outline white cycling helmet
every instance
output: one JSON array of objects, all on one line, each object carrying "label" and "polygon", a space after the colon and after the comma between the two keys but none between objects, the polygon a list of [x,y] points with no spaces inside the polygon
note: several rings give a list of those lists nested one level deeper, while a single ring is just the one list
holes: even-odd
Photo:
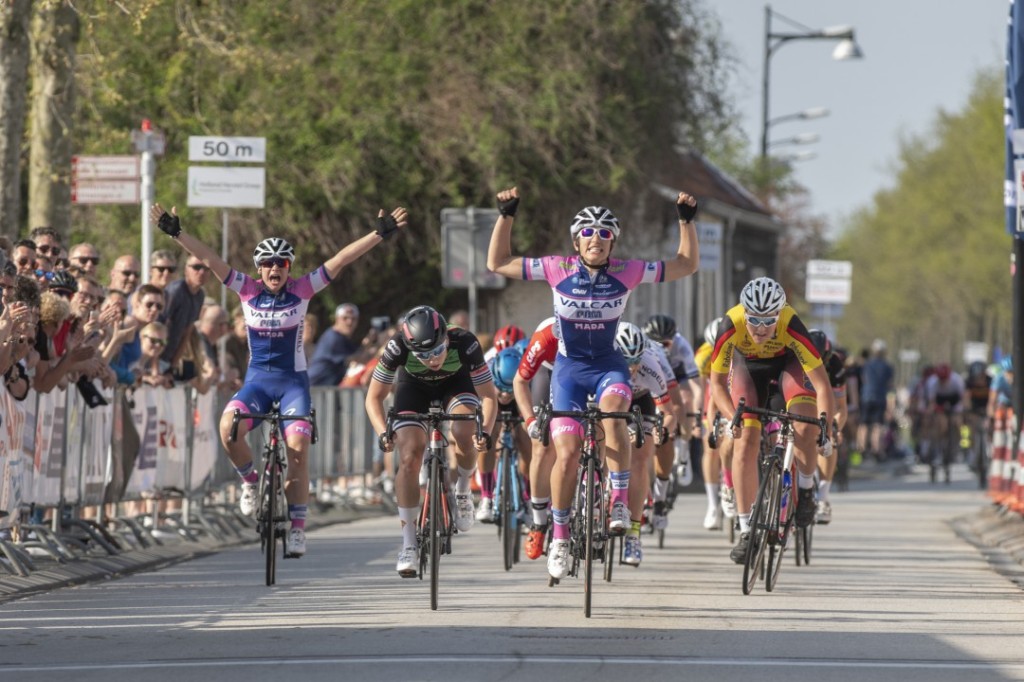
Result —
[{"label": "white cycling helmet", "polygon": [[294,261],[295,253],[292,245],[282,238],[273,237],[262,240],[254,249],[253,256],[254,263],[258,269],[260,262],[270,258],[282,258],[288,260],[290,264]]},{"label": "white cycling helmet", "polygon": [[619,224],[617,219],[610,210],[604,207],[596,206],[591,206],[583,209],[576,215],[571,224],[571,236],[574,241],[580,230],[586,227],[606,228],[612,231],[615,239],[618,239],[620,232]]},{"label": "white cycling helmet", "polygon": [[627,361],[635,361],[639,359],[646,347],[646,341],[643,333],[639,327],[634,324],[626,322],[619,322],[614,342],[616,347],[622,354]]},{"label": "white cycling helmet", "polygon": [[744,287],[740,296],[740,303],[748,314],[759,316],[768,316],[778,314],[786,304],[786,293],[779,283],[768,277],[761,277],[748,282]]}]

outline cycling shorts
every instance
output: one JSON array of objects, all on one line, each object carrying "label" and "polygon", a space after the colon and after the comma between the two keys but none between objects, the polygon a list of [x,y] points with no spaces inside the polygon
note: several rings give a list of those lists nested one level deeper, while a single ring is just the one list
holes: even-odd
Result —
[{"label": "cycling shorts", "polygon": [[[296,372],[266,371],[250,366],[246,374],[246,381],[228,402],[224,412],[233,412],[236,408],[244,412],[265,414],[269,412],[274,402],[279,402],[281,415],[309,415],[311,410],[310,386],[307,371]],[[300,434],[308,439],[312,439],[312,428],[309,422],[302,420],[285,422],[284,433],[286,438],[293,434]],[[248,428],[252,430],[255,420],[246,420]]]},{"label": "cycling shorts", "polygon": [[[744,398],[747,406],[766,407],[772,392],[773,382],[777,382],[778,386],[787,408],[795,404],[815,404],[816,394],[810,381],[804,372],[795,354],[788,350],[783,356],[767,359],[746,359],[738,354],[734,355],[729,375],[730,393],[734,405],[738,405],[740,399]],[[745,415],[743,425],[760,427],[761,423],[754,415]]]},{"label": "cycling shorts", "polygon": [[532,402],[535,415],[541,406],[551,401],[551,384],[552,370],[542,366],[537,371],[531,381],[530,386]]},{"label": "cycling shorts", "polygon": [[[622,397],[628,402],[632,402],[632,392],[628,367],[622,354],[616,353],[598,360],[588,359],[572,359],[558,353],[555,361],[551,379],[551,399],[553,411],[581,411],[586,409],[589,395],[594,395],[598,405],[605,394],[614,394]],[[581,425],[578,421],[564,418],[554,418],[552,422],[552,433],[575,433],[582,437],[583,433]]]},{"label": "cycling shorts", "polygon": [[402,412],[419,413],[427,413],[432,401],[441,401],[446,411],[451,412],[456,406],[466,405],[474,409],[480,407],[480,401],[471,378],[467,372],[458,372],[447,379],[435,382],[427,382],[412,378],[402,372],[395,386],[394,410],[400,414],[394,425],[395,430],[410,426],[419,427],[426,432],[427,425],[413,421],[402,421],[400,417]]}]

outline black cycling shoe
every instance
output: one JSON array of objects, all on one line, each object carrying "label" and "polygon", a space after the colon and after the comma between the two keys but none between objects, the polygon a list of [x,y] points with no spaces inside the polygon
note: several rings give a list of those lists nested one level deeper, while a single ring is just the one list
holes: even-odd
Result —
[{"label": "black cycling shoe", "polygon": [[805,489],[801,488],[798,494],[798,501],[796,511],[796,525],[802,528],[807,527],[814,523],[816,508],[815,492],[814,488],[809,488]]},{"label": "black cycling shoe", "polygon": [[750,540],[750,531],[741,533],[738,541],[732,549],[730,553],[730,557],[733,562],[737,564],[744,564]]}]

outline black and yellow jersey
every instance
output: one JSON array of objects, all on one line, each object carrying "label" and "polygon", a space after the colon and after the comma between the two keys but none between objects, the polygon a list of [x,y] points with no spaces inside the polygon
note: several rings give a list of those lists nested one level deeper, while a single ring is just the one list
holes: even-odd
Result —
[{"label": "black and yellow jersey", "polygon": [[795,355],[805,373],[823,365],[820,357],[809,337],[808,330],[797,315],[795,309],[786,304],[780,313],[774,335],[761,344],[757,344],[748,332],[745,320],[745,311],[742,305],[736,305],[725,314],[711,356],[711,371],[720,374],[727,374],[730,370],[733,354],[738,353],[749,361],[766,360],[781,358],[789,351]]}]

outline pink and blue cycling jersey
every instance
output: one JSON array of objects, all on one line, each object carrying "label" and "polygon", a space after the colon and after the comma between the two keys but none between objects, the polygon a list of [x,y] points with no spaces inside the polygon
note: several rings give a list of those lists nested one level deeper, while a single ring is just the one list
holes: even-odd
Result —
[{"label": "pink and blue cycling jersey", "polygon": [[281,291],[275,295],[268,291],[260,280],[256,280],[237,270],[230,272],[224,284],[239,295],[248,332],[250,355],[250,368],[270,372],[305,372],[307,367],[303,343],[304,321],[310,299],[329,284],[331,280],[325,268],[321,266],[297,280],[289,277]]},{"label": "pink and blue cycling jersey", "polygon": [[618,322],[624,311],[631,290],[642,283],[656,283],[664,281],[664,263],[660,261],[626,260],[609,259],[608,265],[599,269],[598,273],[592,277],[577,255],[523,258],[523,278],[527,280],[545,280],[552,286],[556,324],[556,335],[559,339],[559,354],[572,359],[589,360],[609,357],[619,354],[613,345]]}]

